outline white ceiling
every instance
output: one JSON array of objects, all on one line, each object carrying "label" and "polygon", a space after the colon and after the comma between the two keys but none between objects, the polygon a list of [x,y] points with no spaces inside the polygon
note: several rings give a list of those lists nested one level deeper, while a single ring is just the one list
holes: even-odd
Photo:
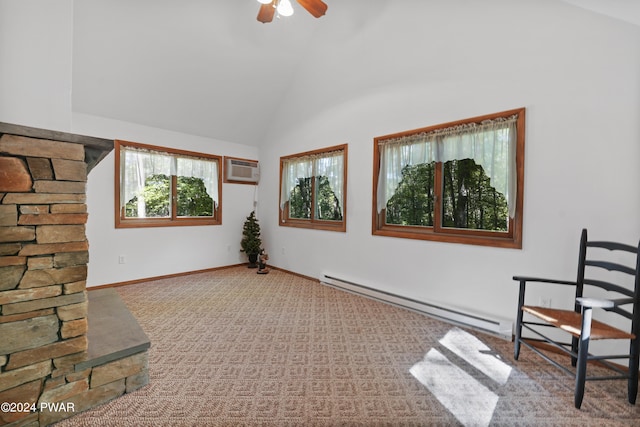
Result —
[{"label": "white ceiling", "polygon": [[[375,22],[375,15],[382,14],[392,0],[325,0],[329,7],[326,16],[316,20],[294,2],[295,14],[289,18],[275,19],[271,24],[262,24],[255,20],[260,4],[255,0],[84,0],[74,2],[73,86],[73,111],[131,122],[154,127],[250,145],[261,145],[292,81],[305,78],[297,72],[313,59],[315,49],[325,50],[358,36],[361,30]],[[640,0],[563,0],[568,3],[640,25]]]},{"label": "white ceiling", "polygon": [[637,25],[640,25],[640,0],[562,0],[568,3],[602,14]]}]

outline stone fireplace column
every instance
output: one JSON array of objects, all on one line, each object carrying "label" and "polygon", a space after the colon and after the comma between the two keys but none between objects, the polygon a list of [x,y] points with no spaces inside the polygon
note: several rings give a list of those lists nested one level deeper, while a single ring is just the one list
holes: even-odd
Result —
[{"label": "stone fireplace column", "polygon": [[17,422],[21,425],[45,425],[74,414],[60,414],[61,409],[77,409],[73,407],[58,407],[52,412],[47,404],[68,401],[75,396],[90,393],[91,367],[78,372],[75,365],[87,358],[88,304],[86,284],[89,247],[85,233],[87,211],[85,191],[88,171],[113,148],[113,141],[0,123],[0,405],[0,425]]}]

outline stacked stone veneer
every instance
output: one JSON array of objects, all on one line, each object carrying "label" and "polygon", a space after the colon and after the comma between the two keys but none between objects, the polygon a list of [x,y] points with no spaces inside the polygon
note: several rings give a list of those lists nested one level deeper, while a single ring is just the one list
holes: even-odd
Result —
[{"label": "stacked stone veneer", "polygon": [[86,195],[87,166],[84,160],[85,148],[82,144],[5,134],[0,134],[0,404],[4,403],[0,415],[0,425],[16,425],[43,426],[68,417],[140,387],[148,382],[146,352],[79,370],[77,364],[88,359],[88,304],[86,283],[89,248],[85,232],[87,218]]}]

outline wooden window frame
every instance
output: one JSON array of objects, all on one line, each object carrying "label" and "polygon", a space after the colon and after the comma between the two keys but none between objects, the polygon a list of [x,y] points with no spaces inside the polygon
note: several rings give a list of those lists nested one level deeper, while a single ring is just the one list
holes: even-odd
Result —
[{"label": "wooden window frame", "polygon": [[[456,121],[374,138],[372,217],[372,234],[383,236],[474,245],[522,249],[524,174],[525,122],[525,107],[512,110]],[[385,209],[378,215],[377,208],[377,196],[378,178],[380,166],[380,153],[378,141],[409,136],[415,134],[430,132],[435,130],[472,123],[479,123],[483,121],[509,117],[517,114],[516,127],[517,131],[516,142],[516,209],[514,218],[509,218],[509,228],[507,232],[446,228],[441,226],[442,206],[442,162],[436,162],[436,175],[434,181],[434,187],[438,192],[434,202],[434,227],[429,227],[393,225],[385,223]]]},{"label": "wooden window frame", "polygon": [[[115,215],[115,228],[171,227],[178,226],[191,226],[222,225],[222,156],[170,148],[121,140],[115,140],[115,193],[114,197]],[[171,175],[171,216],[164,218],[124,218],[124,207],[120,207],[120,199],[121,189],[120,184],[121,146],[136,148],[181,157],[187,157],[217,161],[218,165],[218,203],[214,210],[213,217],[177,217],[177,176]]]},{"label": "wooden window frame", "polygon": [[[348,160],[348,144],[344,144],[300,153],[280,157],[279,198],[279,219],[278,221],[280,226],[342,232],[346,232],[347,216],[347,182]],[[321,155],[324,153],[336,152],[334,151],[343,151],[343,190],[342,221],[334,221],[320,220],[315,218],[315,209],[312,210],[310,219],[305,219],[289,218],[289,202],[286,203],[284,209],[280,208],[282,196],[283,164],[285,160],[315,155]],[[316,180],[313,178],[311,191],[312,195],[312,206],[315,206],[315,188]]]}]

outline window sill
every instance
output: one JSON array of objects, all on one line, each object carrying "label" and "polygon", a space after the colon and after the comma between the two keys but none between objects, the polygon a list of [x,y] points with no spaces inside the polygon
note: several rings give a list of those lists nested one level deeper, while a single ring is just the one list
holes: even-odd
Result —
[{"label": "window sill", "polygon": [[337,223],[314,221],[314,222],[293,220],[289,220],[285,221],[280,220],[279,223],[280,226],[297,228],[301,228],[319,230],[339,232],[346,232],[346,223],[344,222]]},{"label": "window sill", "polygon": [[522,249],[522,241],[514,236],[502,236],[498,237],[492,236],[481,236],[465,234],[440,232],[436,233],[431,230],[425,230],[411,227],[411,231],[401,229],[394,227],[385,227],[380,229],[374,229],[371,234],[376,235],[390,237],[433,241],[484,246],[518,249]]},{"label": "window sill", "polygon": [[176,220],[156,219],[138,219],[134,220],[122,220],[116,221],[115,228],[137,228],[160,227],[198,226],[217,225],[221,225],[221,221],[213,219],[180,219]]}]

